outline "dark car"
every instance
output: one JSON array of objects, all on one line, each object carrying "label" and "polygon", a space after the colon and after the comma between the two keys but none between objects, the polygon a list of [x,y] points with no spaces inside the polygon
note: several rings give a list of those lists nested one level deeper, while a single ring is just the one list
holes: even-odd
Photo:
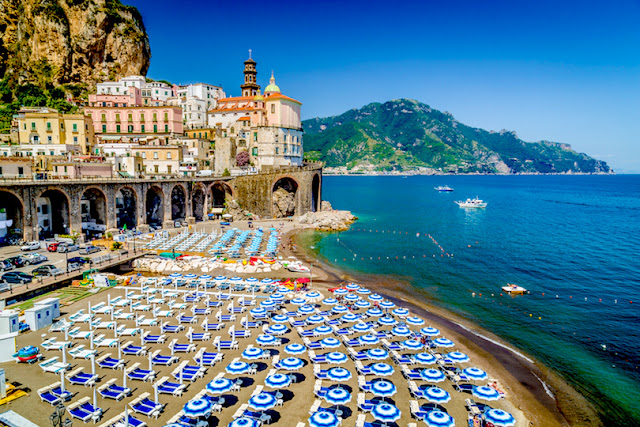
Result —
[{"label": "dark car", "polygon": [[21,272],[17,271],[15,272],[8,272],[3,274],[1,278],[3,283],[21,284],[30,283],[33,278],[31,275]]},{"label": "dark car", "polygon": [[0,263],[0,271],[6,271],[14,269],[15,267],[10,261],[6,260],[1,260]]},{"label": "dark car", "polygon": [[46,264],[36,268],[35,269],[31,271],[31,275],[35,276],[33,277],[40,276],[47,276],[58,275],[64,273],[63,271],[56,267],[50,264]]},{"label": "dark car", "polygon": [[68,263],[74,263],[83,265],[84,264],[88,262],[91,262],[90,259],[81,257],[73,257],[68,259]]},{"label": "dark car", "polygon": [[80,249],[79,254],[82,255],[88,255],[94,253],[100,252],[102,250],[96,246],[91,245]]},{"label": "dark car", "polygon": [[9,258],[6,260],[11,263],[14,267],[18,268],[23,267],[25,263],[23,257],[21,256],[17,256]]}]

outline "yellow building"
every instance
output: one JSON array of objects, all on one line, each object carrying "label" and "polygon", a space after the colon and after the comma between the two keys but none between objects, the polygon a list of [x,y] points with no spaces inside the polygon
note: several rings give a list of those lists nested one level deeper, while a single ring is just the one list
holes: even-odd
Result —
[{"label": "yellow building", "polygon": [[187,129],[184,130],[184,136],[190,138],[194,138],[212,140],[215,138],[216,132],[216,128],[211,127],[207,128]]},{"label": "yellow building", "polygon": [[131,147],[132,155],[142,158],[143,170],[146,174],[177,175],[179,171],[180,164],[183,160],[184,156],[183,154],[184,150],[183,146],[177,145],[167,145],[163,144],[158,140],[153,140],[147,145],[135,145]]},{"label": "yellow building", "polygon": [[20,151],[25,151],[27,155],[36,155],[40,153],[48,155],[57,155],[78,152],[84,154],[89,154],[92,147],[95,143],[94,129],[91,117],[83,114],[64,114],[50,108],[23,108],[14,117],[14,129],[18,135],[18,140],[21,147]]}]

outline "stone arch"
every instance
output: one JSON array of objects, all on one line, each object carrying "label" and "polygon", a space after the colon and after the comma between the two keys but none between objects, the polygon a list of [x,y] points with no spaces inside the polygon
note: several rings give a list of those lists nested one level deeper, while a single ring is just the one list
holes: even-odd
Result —
[{"label": "stone arch", "polygon": [[187,211],[186,207],[187,199],[187,192],[184,186],[180,184],[175,184],[171,191],[171,210],[172,220],[181,219],[185,219]]},{"label": "stone arch", "polygon": [[20,196],[9,190],[3,188],[0,191],[0,243],[7,244],[13,239],[23,240],[25,234],[24,225],[24,204]]},{"label": "stone arch", "polygon": [[316,212],[320,210],[321,196],[320,190],[321,188],[321,182],[319,174],[314,174],[312,181],[311,188],[311,211]]},{"label": "stone arch", "polygon": [[273,218],[284,218],[294,216],[296,213],[298,203],[298,192],[299,184],[295,179],[289,176],[282,176],[272,185],[271,196],[271,206]]},{"label": "stone arch", "polygon": [[233,195],[233,191],[231,187],[224,181],[216,181],[211,185],[210,190],[211,197],[210,198],[210,207],[215,208],[221,208],[225,207],[225,202],[231,199]]},{"label": "stone arch", "polygon": [[[71,228],[70,203],[70,199],[66,192],[58,188],[53,187],[44,189],[36,198],[37,232],[37,237],[40,239],[50,238],[57,234],[70,234]],[[81,230],[75,230],[77,233]]]},{"label": "stone arch", "polygon": [[116,224],[117,228],[122,228],[126,225],[127,229],[134,229],[137,225],[137,214],[138,194],[134,188],[129,186],[122,186],[115,192],[115,206]]},{"label": "stone arch", "polygon": [[147,189],[145,197],[146,219],[147,224],[161,227],[164,220],[164,193],[161,187],[157,185],[152,185]]},{"label": "stone arch", "polygon": [[205,195],[206,189],[202,183],[198,183],[193,187],[192,192],[192,196],[191,200],[192,206],[192,214],[196,221],[201,221],[204,219],[205,209]]},{"label": "stone arch", "polygon": [[80,198],[81,220],[82,233],[86,235],[98,235],[106,232],[107,216],[107,199],[106,195],[102,189],[95,187],[87,187],[82,193]]}]

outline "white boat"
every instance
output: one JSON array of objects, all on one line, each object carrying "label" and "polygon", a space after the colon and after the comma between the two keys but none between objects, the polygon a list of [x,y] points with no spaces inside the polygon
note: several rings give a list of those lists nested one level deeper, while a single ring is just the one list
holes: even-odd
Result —
[{"label": "white boat", "polygon": [[442,186],[434,187],[434,189],[440,192],[450,192],[454,191],[454,189],[446,185],[444,186]]},{"label": "white boat", "polygon": [[502,289],[505,292],[509,294],[528,294],[529,292],[528,290],[520,286],[513,284],[507,284],[507,286],[503,286]]},{"label": "white boat", "polygon": [[287,269],[292,272],[306,273],[310,272],[310,269],[307,267],[303,265],[299,264],[288,264]]},{"label": "white boat", "polygon": [[465,201],[455,201],[455,202],[459,207],[464,208],[485,208],[487,205],[487,203],[480,199],[476,198],[472,199],[468,199]]}]

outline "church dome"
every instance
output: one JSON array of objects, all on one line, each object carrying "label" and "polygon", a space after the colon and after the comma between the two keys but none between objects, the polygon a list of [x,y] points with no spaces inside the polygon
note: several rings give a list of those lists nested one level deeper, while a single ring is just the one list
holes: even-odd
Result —
[{"label": "church dome", "polygon": [[272,93],[281,93],[281,91],[279,87],[275,84],[275,80],[274,75],[272,70],[272,74],[271,76],[269,85],[265,88],[265,94]]},{"label": "church dome", "polygon": [[261,93],[259,89],[258,89],[257,93],[254,97],[254,101],[264,101],[264,97]]}]

